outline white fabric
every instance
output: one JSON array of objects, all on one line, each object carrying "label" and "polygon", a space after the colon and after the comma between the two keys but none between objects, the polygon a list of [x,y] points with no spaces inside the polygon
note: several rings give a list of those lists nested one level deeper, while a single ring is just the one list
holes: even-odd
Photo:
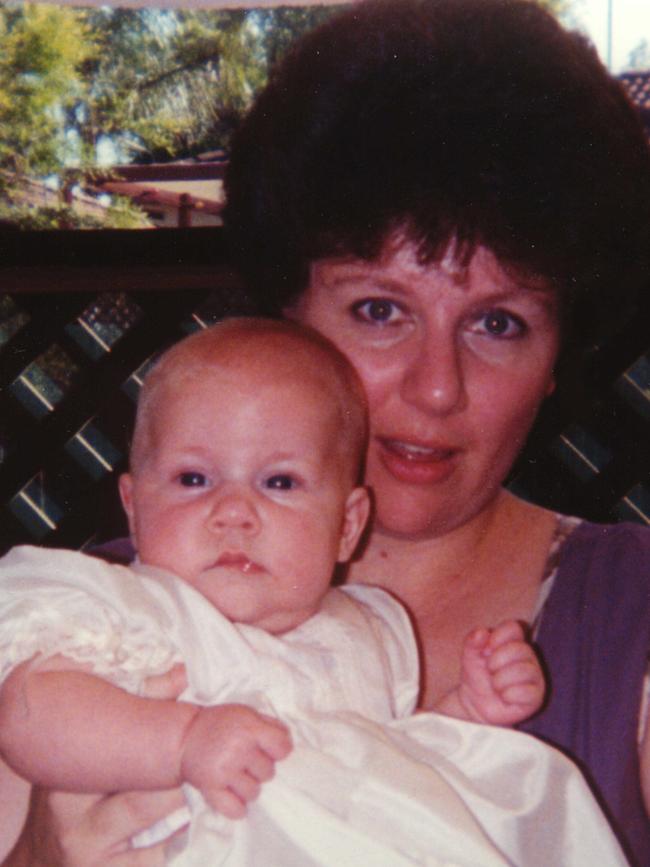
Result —
[{"label": "white fabric", "polygon": [[275,779],[266,785],[244,821],[232,822],[208,810],[198,792],[185,789],[192,818],[189,831],[170,843],[168,862],[176,867],[223,865],[230,867],[398,867],[415,864],[430,867],[544,867],[548,865],[620,867],[626,863],[576,768],[556,752],[520,733],[457,721],[434,714],[410,715],[417,695],[417,653],[407,617],[400,606],[381,590],[359,586],[330,591],[319,614],[292,632],[277,638],[253,627],[231,624],[187,584],[159,570],[113,566],[78,553],[21,547],[0,560],[0,673],[4,678],[14,665],[38,653],[61,653],[94,666],[97,672],[136,692],[145,676],[162,673],[181,658],[187,666],[189,686],[183,698],[201,703],[244,701],[281,718],[292,730],[294,752],[277,766]]}]

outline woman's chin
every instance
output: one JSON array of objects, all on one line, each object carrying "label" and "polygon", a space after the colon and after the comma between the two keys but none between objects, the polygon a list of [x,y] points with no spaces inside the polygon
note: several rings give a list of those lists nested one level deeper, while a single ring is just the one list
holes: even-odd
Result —
[{"label": "woman's chin", "polygon": [[412,509],[405,509],[401,511],[392,504],[391,509],[384,510],[378,509],[375,516],[374,531],[380,535],[412,541],[438,537],[447,533],[460,523],[450,520],[451,516],[446,509],[444,514],[439,514],[438,510],[428,512],[424,514],[414,514]]},{"label": "woman's chin", "polygon": [[435,491],[403,486],[391,486],[391,490],[379,487],[375,495],[376,509],[373,521],[374,532],[381,535],[413,541],[439,538],[469,523],[498,500],[502,488],[499,484],[485,485],[479,490],[475,490],[471,496],[463,492],[461,484],[456,484],[453,490],[439,488]]}]

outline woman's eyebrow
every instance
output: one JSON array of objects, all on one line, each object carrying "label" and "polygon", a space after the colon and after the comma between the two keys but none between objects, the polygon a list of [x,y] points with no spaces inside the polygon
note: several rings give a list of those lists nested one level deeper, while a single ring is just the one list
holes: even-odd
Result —
[{"label": "woman's eyebrow", "polygon": [[[337,273],[329,274],[323,283],[333,289],[342,288],[351,283],[364,284],[372,284],[372,289],[376,292],[387,292],[393,295],[408,297],[412,294],[411,284],[407,276],[401,279],[387,277],[378,266],[376,271],[373,265],[342,264],[337,269]],[[507,277],[503,279],[506,285],[495,283],[493,290],[487,290],[476,296],[477,302],[486,303],[506,302],[524,297],[529,297],[552,313],[559,305],[559,297],[555,288],[529,281],[525,278]],[[469,288],[465,281],[458,288]]]},{"label": "woman's eyebrow", "polygon": [[365,283],[372,284],[373,289],[380,291],[386,291],[395,294],[401,294],[405,295],[409,294],[409,280],[400,281],[388,278],[379,271],[375,272],[361,268],[357,271],[356,269],[329,277],[324,283],[333,288],[344,286],[353,282],[358,283]]},{"label": "woman's eyebrow", "polygon": [[547,315],[553,315],[559,310],[560,300],[554,291],[525,285],[519,285],[506,289],[497,289],[494,293],[487,292],[483,295],[475,297],[477,304],[484,306],[513,303],[523,304],[543,310]]}]

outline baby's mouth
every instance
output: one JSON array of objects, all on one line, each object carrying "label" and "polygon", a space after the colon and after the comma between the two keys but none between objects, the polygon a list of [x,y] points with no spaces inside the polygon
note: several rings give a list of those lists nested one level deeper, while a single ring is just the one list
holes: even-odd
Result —
[{"label": "baby's mouth", "polygon": [[246,574],[260,574],[266,571],[261,565],[253,561],[246,555],[242,552],[224,552],[218,559],[215,564],[216,567],[228,568],[236,570]]}]

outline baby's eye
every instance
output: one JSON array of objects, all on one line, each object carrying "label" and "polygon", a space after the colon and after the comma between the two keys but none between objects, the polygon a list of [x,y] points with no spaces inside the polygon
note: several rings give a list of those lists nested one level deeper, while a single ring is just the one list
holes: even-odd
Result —
[{"label": "baby's eye", "polygon": [[264,485],[267,489],[282,491],[294,490],[298,485],[297,479],[289,474],[279,473],[271,476],[265,480]]},{"label": "baby's eye", "polygon": [[474,333],[484,334],[491,338],[504,339],[511,339],[523,336],[527,330],[526,323],[519,317],[500,308],[494,308],[480,314],[474,322],[471,329]]},{"label": "baby's eye", "polygon": [[202,473],[191,471],[181,473],[178,477],[178,480],[182,487],[204,487],[207,483],[207,477]]},{"label": "baby's eye", "polygon": [[391,325],[398,323],[403,317],[403,311],[396,303],[389,299],[383,298],[368,298],[359,301],[353,304],[351,309],[354,317],[361,321],[369,324],[384,325],[390,324]]}]

